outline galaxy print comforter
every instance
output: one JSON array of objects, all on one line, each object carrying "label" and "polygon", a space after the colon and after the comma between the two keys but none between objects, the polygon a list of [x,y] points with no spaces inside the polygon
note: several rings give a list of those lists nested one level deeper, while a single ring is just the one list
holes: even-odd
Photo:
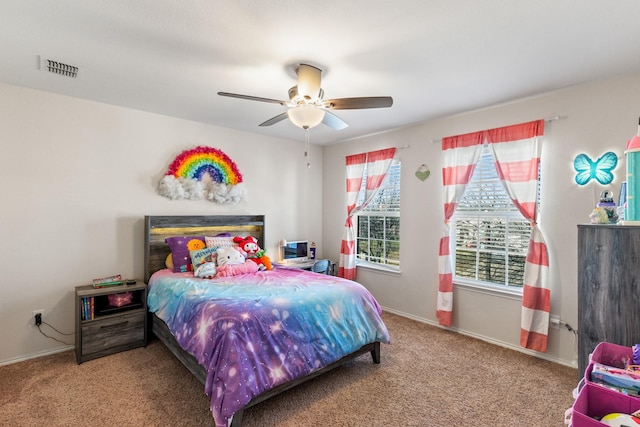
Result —
[{"label": "galaxy print comforter", "polygon": [[306,375],[333,362],[371,342],[389,342],[388,332],[380,316],[381,308],[371,294],[358,283],[337,277],[293,269],[277,268],[273,270],[209,280],[195,278],[192,273],[176,273],[166,270],[157,271],[149,281],[148,309],[165,322],[182,348],[192,354],[207,371],[205,393],[211,398],[211,411],[217,426],[225,426],[234,413],[243,407],[253,398],[278,385]]}]

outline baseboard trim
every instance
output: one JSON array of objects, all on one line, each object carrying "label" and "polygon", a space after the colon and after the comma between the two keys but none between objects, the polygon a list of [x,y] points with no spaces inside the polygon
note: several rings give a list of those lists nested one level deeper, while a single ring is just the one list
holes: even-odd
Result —
[{"label": "baseboard trim", "polygon": [[59,353],[74,349],[74,345],[70,345],[63,347],[54,349],[28,355],[0,361],[0,366],[2,366],[21,362],[37,358]]},{"label": "baseboard trim", "polygon": [[423,323],[454,332],[490,343],[495,345],[513,350],[545,360],[565,366],[573,368],[577,367],[572,363],[555,357],[551,357],[543,353],[528,350],[516,345],[489,337],[453,327],[444,327],[433,321],[407,313],[385,307],[381,307],[384,311],[417,321]]},{"label": "baseboard trim", "polygon": [[[576,368],[572,363],[541,353],[528,350],[510,343],[495,339],[468,331],[453,327],[444,327],[431,320],[393,309],[383,306],[382,309],[387,312],[394,314],[436,327],[448,330],[493,344],[499,346],[510,349],[558,364],[573,368]],[[0,361],[0,366],[7,365],[62,352],[75,349],[73,345],[63,347],[59,348],[16,358]]]}]

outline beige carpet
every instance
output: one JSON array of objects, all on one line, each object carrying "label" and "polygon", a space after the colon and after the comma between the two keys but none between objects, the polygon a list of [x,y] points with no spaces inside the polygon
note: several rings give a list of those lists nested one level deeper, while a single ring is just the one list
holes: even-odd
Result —
[{"label": "beige carpet", "polygon": [[[393,341],[391,345],[382,345],[382,364],[374,365],[368,353],[329,373],[245,411],[244,427],[296,426],[563,426],[563,412],[573,404],[572,393],[578,375],[575,370],[385,312],[384,317]],[[149,346],[76,365],[72,351],[0,367],[0,426],[213,426],[208,400],[202,387],[159,341],[153,340]]]}]

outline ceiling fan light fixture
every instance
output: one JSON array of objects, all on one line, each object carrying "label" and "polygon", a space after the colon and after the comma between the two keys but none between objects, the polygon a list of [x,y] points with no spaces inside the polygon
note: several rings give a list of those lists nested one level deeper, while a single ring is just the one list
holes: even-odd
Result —
[{"label": "ceiling fan light fixture", "polygon": [[297,71],[298,77],[298,95],[306,99],[315,100],[318,98],[321,87],[321,75],[322,71],[318,68],[307,64],[300,64],[300,65]]},{"label": "ceiling fan light fixture", "polygon": [[[289,101],[225,92],[218,92],[218,95],[223,96],[248,100],[278,104],[283,107],[287,107],[287,110],[259,124],[260,127],[270,126],[279,123],[287,118],[298,127],[307,130],[321,123],[335,130],[340,130],[345,128],[349,125],[331,111],[336,110],[346,110],[380,108],[387,108],[393,106],[393,99],[389,96],[337,98],[324,100],[324,92],[320,85],[323,71],[319,68],[308,64],[301,63],[294,69],[297,76],[297,84],[289,89]],[[288,65],[286,71],[291,71]]]},{"label": "ceiling fan light fixture", "polygon": [[309,129],[315,127],[323,121],[325,113],[322,109],[309,105],[304,104],[289,109],[287,112],[289,119],[297,126],[304,129]]}]

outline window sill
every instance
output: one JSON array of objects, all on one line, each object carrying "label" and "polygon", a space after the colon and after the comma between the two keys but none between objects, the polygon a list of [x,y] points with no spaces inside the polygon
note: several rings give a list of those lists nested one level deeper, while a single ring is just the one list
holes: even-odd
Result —
[{"label": "window sill", "polygon": [[470,291],[494,296],[516,300],[522,300],[522,288],[517,288],[511,289],[498,286],[484,285],[480,285],[470,282],[463,281],[459,280],[454,281],[454,286],[458,288]]},{"label": "window sill", "polygon": [[401,271],[399,267],[395,267],[382,265],[368,262],[364,261],[356,261],[356,268],[361,269],[368,270],[388,274],[396,275],[400,275]]}]

